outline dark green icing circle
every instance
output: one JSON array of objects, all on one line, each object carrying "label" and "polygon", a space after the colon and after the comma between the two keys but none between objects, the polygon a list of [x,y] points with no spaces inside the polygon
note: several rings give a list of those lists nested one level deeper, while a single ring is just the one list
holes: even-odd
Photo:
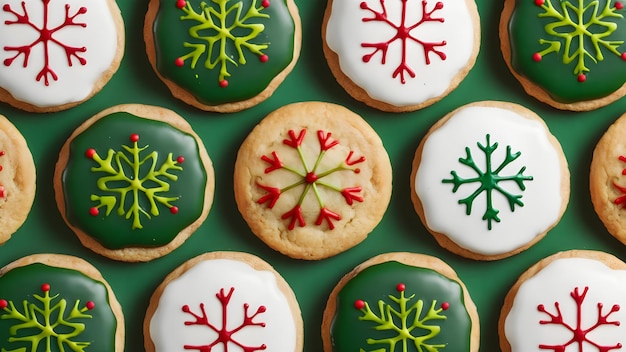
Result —
[{"label": "dark green icing circle", "polygon": [[[198,219],[202,213],[207,177],[199,152],[199,148],[194,137],[177,129],[166,123],[138,117],[125,112],[117,112],[100,119],[70,142],[69,160],[62,176],[67,219],[73,225],[95,239],[106,248],[117,249],[128,247],[157,247],[165,245],[172,241],[180,231]],[[150,214],[149,218],[144,214],[139,214],[142,227],[133,229],[133,216],[126,220],[125,215],[119,216],[117,210],[120,203],[120,196],[108,191],[101,191],[97,184],[98,179],[108,174],[91,171],[100,164],[84,155],[88,149],[93,148],[103,160],[109,150],[122,151],[122,145],[130,147],[134,144],[129,140],[132,134],[139,134],[138,147],[149,146],[138,155],[143,158],[153,151],[158,153],[155,163],[155,169],[161,168],[171,152],[173,160],[183,155],[182,170],[168,170],[178,178],[174,182],[161,175],[159,179],[166,180],[170,187],[169,191],[157,194],[166,197],[178,197],[170,204],[178,208],[178,213],[173,214],[167,206],[157,202],[159,214],[155,216],[150,213],[150,203],[145,193],[141,192],[137,198],[138,204]],[[101,207],[98,216],[90,215],[90,209],[100,203],[91,199],[92,195],[116,196],[117,202],[107,217],[105,205]],[[140,175],[146,175],[152,163],[151,161],[143,164],[140,170]],[[128,185],[128,181],[115,181],[107,184],[114,187],[124,187]],[[126,197],[124,209],[128,210],[135,197],[131,195]],[[145,186],[149,188],[157,187],[153,181],[146,181]],[[132,174],[127,164],[123,168],[126,175]]]},{"label": "dark green icing circle", "polygon": [[[413,267],[394,261],[390,261],[366,268],[348,282],[336,296],[337,304],[336,314],[331,324],[331,335],[334,352],[363,351],[376,351],[384,347],[381,351],[388,351],[388,344],[367,344],[366,339],[384,339],[394,337],[397,333],[384,329],[376,330],[377,324],[371,321],[358,320],[365,314],[355,307],[355,301],[360,300],[367,302],[372,311],[379,314],[378,302],[382,301],[398,311],[399,305],[392,301],[388,296],[401,297],[396,288],[399,283],[405,284],[405,298],[415,294],[414,298],[408,302],[409,307],[419,300],[423,300],[423,309],[420,319],[426,313],[435,299],[437,309],[446,301],[450,307],[440,313],[447,318],[443,320],[432,320],[426,324],[441,326],[440,333],[426,342],[435,345],[446,345],[441,351],[470,351],[471,320],[464,305],[463,290],[458,283],[430,269]],[[412,331],[413,336],[422,336],[428,332],[419,327]],[[418,352],[411,340],[407,352]],[[397,343],[394,352],[402,352],[401,343]],[[409,318],[409,326],[415,317],[414,312]],[[394,322],[400,325],[400,320],[395,316]]]},{"label": "dark green icing circle", "polygon": [[[284,70],[294,58],[294,42],[295,24],[284,0],[271,0],[269,7],[261,9],[260,14],[268,14],[270,18],[256,17],[246,20],[246,24],[264,24],[264,30],[249,42],[253,44],[268,44],[268,48],[261,51],[270,59],[266,62],[261,62],[260,57],[243,47],[243,54],[247,63],[239,63],[239,55],[232,40],[226,40],[225,52],[238,64],[228,63],[227,68],[231,75],[226,78],[228,85],[225,89],[219,86],[220,64],[209,70],[204,66],[208,56],[208,50],[202,55],[193,69],[191,67],[191,59],[187,59],[181,68],[175,64],[177,59],[190,53],[195,49],[184,46],[185,42],[192,44],[204,44],[208,42],[192,38],[189,33],[190,28],[200,25],[198,21],[180,19],[185,13],[175,5],[178,0],[161,0],[159,10],[153,26],[157,68],[162,75],[193,95],[198,101],[206,105],[217,105],[247,100],[259,94],[267,87],[274,77]],[[241,5],[240,19],[245,15],[252,4],[252,0],[226,0],[226,8],[230,9],[237,4]],[[195,13],[202,13],[200,4],[204,3],[219,12],[218,4],[214,1],[188,0]],[[249,35],[249,29],[240,26],[231,31],[234,38]],[[226,18],[227,25],[232,25],[238,12],[233,9]],[[217,32],[212,29],[202,29],[198,33],[205,36],[212,36]],[[215,61],[219,52],[219,40],[214,46],[211,61]],[[218,19],[214,15],[213,22],[219,26]],[[256,7],[261,6],[261,0],[256,0]]]},{"label": "dark green icing circle", "polygon": [[[99,351],[104,352],[115,351],[115,337],[117,322],[114,314],[109,304],[107,287],[103,284],[77,271],[36,263],[10,270],[0,278],[0,300],[13,303],[16,310],[23,314],[25,301],[42,310],[43,303],[35,299],[33,295],[44,296],[41,288],[43,284],[50,284],[49,295],[52,299],[50,305],[55,307],[63,298],[66,302],[63,318],[70,323],[84,324],[84,331],[68,340],[75,342],[86,342],[90,344],[84,351]],[[18,329],[14,335],[9,330],[23,321],[8,318],[8,308],[0,310],[0,351],[31,351],[32,342],[18,341],[9,342],[9,338],[23,338],[35,335],[42,331],[37,328],[28,328]],[[94,308],[85,312],[92,318],[68,318],[77,301],[79,309],[83,308],[89,301],[94,302]],[[37,352],[59,352],[56,339],[52,338],[51,350],[45,349],[45,339],[38,346]],[[70,333],[74,330],[62,324],[54,328],[55,333]],[[60,310],[56,309],[50,316],[53,323],[58,321]],[[44,324],[44,317],[38,312],[37,317],[40,324]],[[66,351],[71,351],[66,343],[64,347]]]},{"label": "dark green icing circle", "polygon": [[[552,52],[543,56],[540,62],[533,61],[533,55],[549,47],[548,43],[540,44],[540,39],[555,41],[559,38],[546,33],[545,26],[555,22],[554,18],[538,16],[546,11],[535,4],[535,0],[517,0],[515,9],[509,23],[509,35],[511,50],[511,64],[515,71],[541,87],[556,101],[563,103],[572,103],[597,99],[610,95],[626,83],[626,61],[619,56],[601,47],[604,60],[595,62],[589,57],[585,57],[585,64],[588,69],[585,82],[578,82],[577,76],[574,72],[577,63],[577,59],[567,65],[563,61],[563,54],[565,50],[565,40],[561,39],[562,44],[559,52]],[[603,21],[617,24],[617,30],[603,39],[610,41],[626,41],[626,19],[612,16],[606,16]],[[584,47],[595,56],[596,52],[588,37],[585,36]],[[590,7],[583,15],[583,22],[588,23],[594,8]],[[602,33],[604,28],[597,25],[591,25],[588,30],[593,33]],[[598,14],[602,13],[608,0],[598,0]],[[554,7],[562,12],[560,0],[551,0]],[[569,32],[569,26],[559,27],[558,32]],[[622,44],[616,49],[621,53],[626,50],[626,45]],[[570,56],[578,46],[574,40],[570,52]],[[577,15],[570,9],[570,17],[575,20]],[[616,10],[616,14],[624,15],[624,9]],[[592,1],[584,0],[584,6],[588,6]],[[609,0],[610,7],[614,7],[615,1]],[[573,6],[577,6],[579,2],[570,0]]]}]

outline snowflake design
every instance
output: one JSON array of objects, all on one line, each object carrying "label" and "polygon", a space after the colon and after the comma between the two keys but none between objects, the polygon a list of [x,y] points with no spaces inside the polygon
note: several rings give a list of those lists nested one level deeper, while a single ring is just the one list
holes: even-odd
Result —
[{"label": "snowflake design", "polygon": [[301,227],[307,226],[303,215],[302,204],[306,196],[312,191],[316,198],[320,210],[315,224],[319,226],[326,222],[329,228],[334,229],[333,221],[341,221],[341,215],[326,207],[320,193],[319,188],[323,187],[341,194],[348,205],[353,205],[354,201],[362,202],[363,198],[359,193],[363,190],[360,186],[341,188],[325,182],[323,178],[332,174],[345,171],[359,174],[361,169],[352,167],[365,161],[365,157],[354,157],[354,152],[350,151],[344,161],[336,167],[326,170],[318,170],[321,162],[327,151],[338,145],[339,141],[331,139],[332,133],[319,130],[317,134],[320,150],[312,168],[308,164],[303,155],[301,148],[307,129],[302,129],[297,136],[293,129],[288,132],[290,138],[282,140],[284,144],[294,149],[298,155],[301,163],[300,170],[283,164],[276,152],[272,152],[271,156],[264,155],[260,158],[270,166],[265,169],[266,174],[280,170],[288,172],[299,176],[299,181],[281,188],[273,187],[257,183],[258,187],[268,192],[257,201],[260,204],[268,203],[269,209],[273,208],[281,195],[299,186],[305,185],[296,205],[290,210],[282,215],[282,219],[290,219],[289,230],[293,230],[296,224]]},{"label": "snowflake design", "polygon": [[266,311],[266,306],[259,306],[254,314],[249,315],[249,303],[243,304],[244,312],[243,320],[238,326],[231,330],[228,330],[228,305],[235,289],[232,286],[226,295],[223,288],[215,295],[221,306],[222,315],[221,313],[222,322],[219,328],[210,322],[210,318],[206,314],[204,303],[199,303],[200,313],[195,315],[187,304],[182,307],[182,311],[191,315],[195,320],[185,322],[185,326],[196,325],[206,326],[218,335],[215,340],[206,345],[199,346],[191,345],[184,345],[184,349],[189,350],[197,350],[201,352],[209,352],[217,345],[222,344],[225,352],[229,351],[228,344],[233,344],[239,347],[244,352],[252,352],[266,349],[266,345],[262,344],[259,346],[247,346],[238,341],[233,335],[246,328],[256,326],[263,328],[266,324],[262,322],[254,322],[255,318]]},{"label": "snowflake design", "polygon": [[[617,205],[622,205],[622,206],[626,205],[626,187],[623,187],[614,182],[613,184],[616,189],[623,195],[618,197],[612,202]],[[626,157],[624,156],[619,156],[618,159],[623,162],[626,162]],[[622,175],[626,175],[626,169],[625,167],[622,171]]]},{"label": "snowflake design", "polygon": [[[115,195],[91,195],[91,200],[99,203],[90,209],[91,215],[98,216],[100,207],[105,206],[107,217],[116,205],[119,197],[119,204],[117,210],[118,216],[123,216],[127,219],[133,218],[132,229],[142,229],[141,214],[149,219],[153,216],[159,216],[158,203],[168,208],[172,214],[178,213],[178,207],[171,205],[180,197],[167,197],[160,194],[169,192],[170,188],[168,181],[176,182],[179,177],[171,172],[183,170],[181,165],[184,161],[184,157],[180,156],[175,160],[170,152],[160,167],[157,166],[158,152],[154,151],[142,158],[141,153],[150,146],[138,147],[139,134],[133,134],[129,137],[133,147],[122,145],[123,150],[119,151],[109,149],[106,158],[102,159],[94,148],[89,148],[84,155],[97,163],[99,167],[92,167],[90,171],[107,174],[98,179],[97,183],[99,190]],[[149,212],[140,205],[140,194],[144,194],[148,201],[150,206]],[[126,210],[127,204],[126,199],[129,195],[132,199],[130,206]]]},{"label": "snowflake design", "polygon": [[36,76],[36,80],[40,81],[43,79],[46,86],[50,85],[50,79],[57,81],[58,76],[50,65],[50,48],[53,44],[62,48],[66,55],[68,66],[73,66],[73,59],[77,60],[82,66],[86,65],[86,59],[79,55],[87,51],[86,47],[73,47],[65,44],[54,37],[56,33],[68,27],[87,27],[86,23],[75,22],[77,17],[86,13],[88,8],[82,7],[70,15],[70,5],[65,3],[65,14],[63,22],[59,24],[50,24],[49,5],[52,0],[41,0],[43,7],[43,22],[41,28],[32,22],[25,1],[21,1],[22,13],[19,13],[6,3],[2,8],[2,10],[15,16],[15,21],[6,20],[4,24],[8,26],[13,25],[20,25],[30,27],[40,35],[31,43],[21,46],[5,46],[4,50],[8,52],[15,52],[15,55],[4,60],[4,66],[11,66],[18,57],[23,56],[23,67],[27,67],[30,55],[34,48],[41,44],[43,47],[44,63],[42,68]]},{"label": "snowflake design", "polygon": [[368,338],[366,341],[368,345],[384,345],[388,346],[371,351],[374,352],[395,352],[397,343],[401,343],[401,351],[408,352],[410,343],[414,346],[416,351],[422,351],[437,352],[446,346],[445,344],[429,344],[430,340],[439,334],[441,327],[437,325],[431,325],[433,321],[447,319],[441,313],[449,308],[449,303],[445,302],[438,308],[436,308],[437,300],[432,301],[428,311],[424,312],[424,301],[419,299],[410,305],[416,294],[405,297],[406,286],[402,282],[395,287],[400,294],[399,298],[390,294],[388,297],[397,308],[381,300],[378,301],[378,313],[372,311],[368,303],[362,300],[356,300],[354,304],[355,308],[364,314],[358,318],[362,321],[371,322],[376,325],[372,328],[378,331],[388,331],[396,336],[382,339],[376,339]]},{"label": "snowflake design", "polygon": [[[1,349],[2,352],[23,352],[28,350],[33,351],[51,351],[51,346],[56,345],[59,351],[84,352],[91,342],[79,342],[72,340],[85,331],[85,324],[81,321],[92,318],[86,311],[94,309],[96,304],[89,300],[84,307],[79,307],[80,301],[76,301],[68,313],[68,302],[57,294],[50,297],[50,284],[44,284],[40,287],[44,295],[33,294],[32,297],[36,302],[23,301],[23,313],[19,310],[12,301],[0,300],[0,319],[17,320],[18,324],[12,326],[9,331],[8,342],[22,346],[13,350]],[[21,330],[33,335],[16,337]]]},{"label": "snowflake design", "polygon": [[568,324],[565,320],[560,308],[559,302],[554,303],[556,313],[550,313],[543,304],[538,305],[537,310],[550,316],[548,320],[541,320],[539,324],[552,324],[564,327],[572,333],[572,338],[563,344],[559,345],[550,345],[540,344],[538,348],[552,350],[556,352],[563,352],[569,345],[578,344],[578,351],[583,351],[583,344],[586,343],[592,345],[600,352],[606,352],[623,347],[621,343],[617,343],[612,346],[603,346],[589,339],[587,335],[604,325],[609,325],[620,326],[620,321],[607,321],[610,315],[620,310],[620,306],[616,304],[605,314],[602,313],[603,307],[603,303],[597,303],[598,312],[596,323],[587,329],[583,329],[582,324],[582,307],[589,287],[584,288],[582,294],[577,286],[570,294],[576,305],[576,319],[575,326]]},{"label": "snowflake design", "polygon": [[[257,56],[261,62],[267,62],[270,58],[261,51],[269,48],[267,43],[258,44],[252,43],[266,28],[262,23],[250,23],[251,20],[271,17],[261,11],[270,6],[270,0],[262,0],[261,5],[257,7],[257,0],[251,0],[251,4],[244,14],[241,1],[236,1],[229,7],[228,3],[232,0],[210,0],[218,6],[213,8],[204,1],[200,3],[200,12],[196,12],[188,0],[177,0],[176,6],[185,13],[179,18],[184,21],[193,21],[199,23],[189,28],[189,35],[200,43],[184,42],[184,47],[192,49],[189,53],[176,59],[175,64],[180,67],[184,66],[185,60],[191,59],[191,69],[195,68],[198,61],[206,53],[204,67],[211,70],[219,65],[219,72],[218,83],[223,89],[229,85],[226,78],[231,76],[227,66],[232,65],[236,66],[246,64],[246,59],[244,55],[244,49]],[[236,49],[237,62],[232,53],[227,52],[227,46],[230,40]]]},{"label": "snowflake design", "polygon": [[442,180],[443,183],[449,183],[453,184],[453,194],[464,184],[479,183],[478,187],[472,194],[465,198],[457,202],[466,206],[466,214],[470,216],[472,209],[472,205],[474,201],[481,193],[485,192],[487,201],[486,210],[481,219],[488,221],[488,229],[492,230],[492,221],[501,222],[498,216],[499,210],[494,207],[493,200],[493,192],[496,191],[501,194],[507,199],[511,211],[515,211],[515,206],[523,206],[521,199],[523,195],[515,195],[509,192],[500,186],[500,182],[509,181],[514,181],[523,192],[526,187],[523,181],[531,181],[534,177],[522,175],[526,168],[525,166],[521,167],[517,174],[509,176],[501,176],[500,174],[506,167],[520,156],[521,152],[511,153],[511,146],[506,146],[506,156],[499,166],[494,169],[492,157],[494,152],[498,147],[498,143],[491,144],[490,135],[486,134],[486,146],[477,141],[477,146],[485,155],[485,171],[481,170],[473,158],[470,148],[465,147],[466,157],[457,160],[462,164],[472,169],[478,176],[466,179],[459,176],[456,171],[451,171],[452,178]]},{"label": "snowflake design", "polygon": [[[567,65],[575,61],[577,62],[572,73],[577,76],[578,81],[583,83],[586,79],[586,75],[590,70],[586,63],[587,58],[596,63],[604,60],[603,49],[626,60],[626,53],[620,53],[618,49],[624,42],[623,40],[613,40],[607,39],[616,31],[618,26],[614,19],[623,19],[623,15],[615,12],[623,8],[623,3],[617,2],[611,7],[611,0],[606,0],[603,8],[598,0],[576,0],[563,0],[559,1],[561,7],[556,7],[552,4],[552,0],[534,0],[536,5],[545,11],[539,14],[539,18],[547,18],[552,21],[545,25],[544,29],[549,36],[557,39],[539,39],[539,45],[547,45],[543,50],[533,55],[533,60],[537,62],[541,61],[542,57],[551,53],[562,55],[563,63]],[[560,51],[564,44],[563,52]]]},{"label": "snowflake design", "polygon": [[430,11],[427,10],[428,0],[421,0],[422,10],[422,16],[418,21],[411,25],[407,25],[407,4],[409,0],[390,0],[393,1],[401,1],[401,19],[399,24],[392,22],[388,16],[385,0],[379,0],[382,10],[379,12],[371,8],[367,1],[361,2],[360,8],[371,13],[372,17],[363,17],[362,22],[381,22],[387,24],[396,31],[395,35],[386,42],[372,43],[361,43],[362,48],[370,48],[374,49],[370,53],[363,56],[363,61],[367,63],[379,52],[381,53],[381,64],[386,64],[388,50],[391,44],[398,40],[401,42],[401,61],[393,73],[392,78],[399,77],[402,84],[406,84],[405,74],[408,74],[413,79],[416,75],[407,62],[407,47],[409,43],[416,43],[423,47],[426,64],[430,65],[430,53],[436,54],[442,60],[446,60],[446,54],[438,49],[438,48],[446,45],[446,41],[436,42],[427,42],[411,35],[411,31],[428,22],[444,22],[444,18],[432,17],[435,12],[441,10],[444,6],[442,2],[437,2]]}]

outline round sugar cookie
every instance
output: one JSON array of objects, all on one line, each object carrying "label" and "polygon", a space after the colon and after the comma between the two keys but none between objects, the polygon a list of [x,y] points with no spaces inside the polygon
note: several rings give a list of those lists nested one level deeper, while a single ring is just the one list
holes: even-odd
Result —
[{"label": "round sugar cookie", "polygon": [[54,174],[54,184],[57,205],[66,223],[76,234],[84,246],[109,258],[128,262],[147,261],[166,255],[178,247],[201,225],[208,215],[213,198],[214,186],[214,174],[212,164],[200,138],[183,118],[170,110],[154,106],[131,104],[111,107],[89,119],[76,129],[61,149]]},{"label": "round sugar cookie", "polygon": [[514,77],[520,82],[527,94],[558,109],[576,111],[586,111],[596,109],[609,104],[624,96],[626,89],[626,26],[624,4],[623,0],[505,0],[500,22],[500,34],[501,50],[508,66]]},{"label": "round sugar cookie", "polygon": [[337,81],[353,98],[380,110],[392,112],[404,112],[417,110],[435,103],[447,95],[459,85],[474,65],[480,46],[480,30],[479,15],[474,0],[431,0],[417,1],[395,0],[380,1],[376,0],[328,0],[322,27],[323,50],[329,66]]},{"label": "round sugar cookie", "polygon": [[626,245],[626,208],[626,193],[626,144],[623,140],[626,136],[626,113],[620,117],[608,128],[595,147],[590,167],[590,189],[591,199],[596,213],[610,234]]},{"label": "round sugar cookie", "polygon": [[36,171],[34,161],[26,141],[18,129],[5,117],[0,114],[0,245],[6,242],[20,228],[27,218],[34,201],[36,190]]},{"label": "round sugar cookie", "polygon": [[505,297],[498,324],[501,350],[505,352],[540,351],[546,350],[557,351],[618,351],[626,345],[626,264],[616,257],[605,252],[582,250],[574,250],[558,253],[543,259],[523,273]]},{"label": "round sugar cookie", "polygon": [[235,165],[234,188],[238,208],[254,234],[272,248],[293,258],[313,260],[322,259],[342,252],[360,243],[377,225],[382,218],[390,201],[392,173],[389,158],[378,135],[361,117],[342,106],[320,102],[303,102],[284,106],[271,113],[260,122],[247,137],[240,147]]},{"label": "round sugar cookie", "polygon": [[362,263],[341,279],[330,295],[323,315],[322,330],[324,352],[373,351],[401,350],[407,352],[436,351],[440,350],[477,352],[479,348],[480,330],[478,313],[466,287],[449,265],[437,258],[428,255],[398,252],[381,254]]},{"label": "round sugar cookie", "polygon": [[211,252],[196,257],[184,263],[167,276],[152,295],[144,322],[144,337],[146,352],[167,352],[193,350],[206,351],[219,350],[227,351],[236,346],[245,351],[302,352],[303,348],[303,323],[298,302],[287,282],[267,263],[254,255],[240,252]]},{"label": "round sugar cookie", "polygon": [[546,235],[559,221],[565,210],[569,200],[570,184],[567,161],[558,140],[551,134],[543,120],[533,112],[517,104],[503,102],[485,101],[465,105],[448,114],[432,126],[416,150],[411,178],[412,198],[417,213],[429,232],[433,235],[440,245],[454,253],[477,260],[496,260],[516,254],[530,247]]},{"label": "round sugar cookie", "polygon": [[302,36],[299,13],[294,0],[150,0],[145,20],[144,35],[148,57],[157,75],[167,86],[174,97],[202,110],[218,112],[234,112],[249,108],[269,98],[295,66],[300,52]]},{"label": "round sugar cookie", "polygon": [[0,12],[0,59],[2,70],[0,77],[0,100],[20,109],[33,112],[54,112],[71,108],[91,98],[102,89],[118,69],[124,53],[125,38],[124,25],[120,10],[114,0],[3,0]]},{"label": "round sugar cookie", "polygon": [[81,351],[124,352],[124,318],[122,309],[110,286],[97,269],[82,259],[73,256],[53,254],[36,254],[19,259],[0,269],[0,351],[46,351],[50,352]]}]

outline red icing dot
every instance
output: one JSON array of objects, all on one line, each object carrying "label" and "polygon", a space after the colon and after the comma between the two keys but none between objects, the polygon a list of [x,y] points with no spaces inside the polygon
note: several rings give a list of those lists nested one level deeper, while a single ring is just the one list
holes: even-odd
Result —
[{"label": "red icing dot", "polygon": [[6,196],[6,192],[4,187],[0,185],[0,198],[5,198]]},{"label": "red icing dot", "polygon": [[95,303],[92,301],[88,301],[85,306],[88,310],[91,310],[95,308]]},{"label": "red icing dot", "polygon": [[626,52],[625,52],[621,54],[621,56],[622,60],[626,61]]},{"label": "red icing dot", "polygon": [[268,55],[264,54],[260,56],[259,59],[262,63],[264,63],[268,61],[269,59]]},{"label": "red icing dot", "polygon": [[578,82],[582,83],[586,81],[586,76],[583,74],[579,74],[577,78]]},{"label": "red icing dot", "polygon": [[360,8],[363,9],[367,9],[368,6],[366,2],[361,2],[360,4]]},{"label": "red icing dot", "polygon": [[442,303],[441,307],[444,311],[445,310],[449,309],[450,305],[448,302],[443,302],[445,303]]},{"label": "red icing dot", "polygon": [[50,285],[46,283],[47,284],[42,284],[41,289],[44,292],[46,292],[50,290]]},{"label": "red icing dot", "polygon": [[542,59],[542,57],[540,53],[534,53],[532,59],[536,62],[540,62]]},{"label": "red icing dot", "polygon": [[226,80],[222,80],[219,82],[219,86],[222,88],[226,88],[228,85],[228,81]]},{"label": "red icing dot", "polygon": [[131,134],[130,139],[131,142],[137,142],[139,139],[139,135],[137,134]]},{"label": "red icing dot", "polygon": [[540,6],[544,5],[545,0],[535,0],[535,5]]},{"label": "red icing dot", "polygon": [[360,310],[364,308],[365,306],[365,302],[362,300],[359,299],[355,301],[354,306],[356,309]]},{"label": "red icing dot", "polygon": [[624,3],[618,2],[615,3],[615,8],[619,10],[623,9],[624,5],[622,4]]},{"label": "red icing dot", "polygon": [[314,172],[310,172],[306,175],[305,179],[307,183],[312,183],[316,182],[318,178],[316,174]]},{"label": "red icing dot", "polygon": [[359,174],[361,172],[360,168],[357,168],[353,171],[357,174]]},{"label": "red icing dot", "polygon": [[178,156],[176,161],[178,161],[176,162],[180,164],[184,163],[185,159],[183,156]]},{"label": "red icing dot", "polygon": [[262,5],[265,9],[266,8],[270,6],[270,1],[268,0],[264,0],[262,1]]},{"label": "red icing dot", "polygon": [[94,207],[91,207],[89,210],[89,214],[92,216],[96,216],[100,213],[99,212],[98,208]]},{"label": "red icing dot", "polygon": [[403,292],[406,288],[405,284],[401,283],[399,283],[398,285],[397,283],[396,290],[399,292]]},{"label": "red icing dot", "polygon": [[177,58],[174,63],[177,67],[183,67],[184,65],[184,60],[181,58]]},{"label": "red icing dot", "polygon": [[176,5],[176,7],[181,9],[186,6],[186,1],[184,0],[177,0]]},{"label": "red icing dot", "polygon": [[179,208],[175,206],[173,206],[170,208],[170,212],[173,214],[177,214],[179,212]]},{"label": "red icing dot", "polygon": [[0,309],[3,309],[7,307],[8,306],[8,302],[6,300],[2,299],[0,299]]},{"label": "red icing dot", "polygon": [[90,148],[85,152],[85,156],[90,159],[92,159],[95,154],[96,154],[96,150],[94,148]]}]

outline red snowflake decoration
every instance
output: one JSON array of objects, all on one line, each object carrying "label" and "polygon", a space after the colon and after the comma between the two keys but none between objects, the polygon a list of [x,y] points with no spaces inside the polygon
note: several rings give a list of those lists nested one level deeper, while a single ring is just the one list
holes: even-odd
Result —
[{"label": "red snowflake decoration", "polygon": [[307,225],[303,215],[302,205],[306,196],[312,191],[315,196],[320,209],[315,224],[319,226],[325,222],[330,230],[334,229],[334,221],[338,221],[342,218],[340,214],[326,207],[318,188],[323,187],[341,194],[348,205],[353,205],[354,201],[363,202],[363,197],[359,194],[363,189],[359,186],[340,188],[326,182],[322,179],[334,173],[345,171],[356,173],[360,173],[360,169],[352,166],[365,161],[365,157],[355,157],[354,152],[350,151],[344,161],[336,167],[326,170],[319,170],[319,166],[326,152],[338,145],[340,142],[331,138],[332,133],[319,130],[316,135],[321,149],[311,169],[304,158],[301,148],[307,130],[303,129],[297,135],[292,129],[288,133],[290,138],[282,140],[284,144],[296,150],[301,162],[301,169],[294,168],[284,165],[274,150],[270,156],[264,155],[260,158],[269,165],[265,170],[266,174],[280,170],[288,172],[299,176],[299,181],[281,188],[264,185],[257,183],[257,186],[267,192],[256,202],[260,204],[268,203],[270,209],[274,207],[281,195],[299,186],[305,185],[296,205],[280,217],[285,220],[289,220],[288,230],[293,230],[296,225],[303,227]]},{"label": "red snowflake decoration", "polygon": [[239,347],[245,352],[253,352],[267,349],[266,345],[254,346],[246,346],[235,339],[233,335],[247,327],[254,326],[265,327],[266,324],[262,322],[255,322],[254,320],[257,316],[266,311],[266,307],[262,306],[258,307],[255,313],[251,315],[248,314],[249,304],[245,303],[243,306],[244,310],[243,322],[230,331],[227,327],[229,318],[228,311],[228,305],[235,289],[231,287],[227,295],[222,288],[216,296],[221,305],[221,326],[219,328],[210,322],[206,312],[204,304],[200,302],[200,314],[195,314],[187,304],[182,307],[183,312],[187,313],[193,316],[194,320],[185,322],[185,326],[194,325],[206,326],[218,334],[217,338],[209,344],[197,346],[193,345],[184,345],[184,349],[189,350],[197,350],[201,352],[211,352],[214,346],[222,344],[224,352],[229,352],[229,344],[233,344]]},{"label": "red snowflake decoration", "polygon": [[582,294],[577,286],[570,294],[576,305],[576,319],[575,326],[566,323],[560,309],[559,301],[554,303],[556,313],[553,314],[547,311],[543,304],[539,305],[537,309],[541,312],[546,314],[551,318],[548,320],[541,320],[539,324],[553,324],[562,326],[572,332],[572,338],[563,344],[555,345],[540,344],[538,348],[552,350],[556,352],[561,352],[565,351],[567,347],[573,344],[578,344],[578,351],[583,351],[583,343],[587,343],[595,347],[600,352],[606,352],[616,349],[621,349],[622,343],[617,343],[612,346],[604,346],[591,340],[587,335],[604,325],[609,325],[620,326],[620,321],[609,321],[608,319],[611,314],[620,310],[620,306],[616,304],[605,314],[602,313],[603,307],[603,303],[597,303],[598,312],[595,324],[585,329],[582,326],[582,306],[589,288],[585,287]]},{"label": "red snowflake decoration", "polygon": [[427,10],[428,0],[421,0],[422,10],[422,16],[418,21],[411,25],[407,25],[407,4],[409,0],[391,0],[394,1],[401,1],[401,19],[399,24],[392,22],[388,16],[385,0],[379,0],[382,10],[378,12],[370,7],[366,1],[361,2],[360,8],[368,11],[372,13],[373,17],[367,17],[362,19],[363,22],[384,22],[396,31],[395,35],[385,42],[373,43],[362,43],[361,46],[365,48],[373,48],[372,52],[363,56],[363,61],[367,63],[379,52],[381,53],[381,64],[386,64],[388,50],[391,44],[397,40],[401,41],[401,61],[392,75],[393,79],[399,76],[402,84],[406,84],[405,73],[413,79],[416,75],[407,62],[407,47],[409,43],[416,43],[423,47],[426,64],[430,65],[430,53],[434,53],[442,60],[446,60],[446,54],[436,48],[446,46],[446,41],[436,42],[428,42],[411,35],[411,31],[428,22],[444,22],[444,18],[433,17],[434,13],[442,9],[444,5],[442,2],[437,2],[430,12]]},{"label": "red snowflake decoration", "polygon": [[[0,198],[6,198],[7,196],[7,192],[5,188],[1,183],[0,186]],[[5,153],[4,151],[0,151],[0,157],[5,155]],[[0,166],[0,170],[1,172],[3,168],[1,164]]]},{"label": "red snowflake decoration", "polygon": [[[618,184],[614,183],[613,182],[614,187],[620,192],[624,195],[617,198],[612,202],[617,205],[623,205],[626,201],[626,187],[619,186]],[[626,157],[622,156],[619,156],[618,159],[623,162],[626,162]],[[626,175],[626,168],[622,170],[622,175]]]},{"label": "red snowflake decoration", "polygon": [[48,86],[51,78],[56,81],[59,78],[50,65],[50,46],[54,44],[62,48],[65,52],[68,64],[71,68],[73,64],[72,59],[75,58],[82,66],[86,65],[86,59],[78,54],[86,52],[86,47],[74,47],[64,44],[53,36],[64,28],[72,26],[86,27],[86,23],[80,23],[75,21],[76,17],[87,12],[87,7],[80,7],[74,14],[70,15],[70,5],[65,3],[65,14],[63,22],[54,27],[49,24],[49,5],[52,0],[41,0],[43,7],[43,23],[41,28],[32,22],[26,7],[25,0],[21,2],[22,14],[16,11],[7,3],[1,8],[6,12],[14,15],[16,19],[12,21],[8,20],[3,23],[8,26],[13,25],[21,25],[28,26],[40,34],[32,43],[21,46],[5,46],[4,50],[8,52],[15,52],[14,56],[4,60],[4,66],[11,66],[18,57],[23,55],[23,67],[27,67],[29,58],[33,49],[40,44],[43,46],[44,63],[43,67],[37,75],[35,80],[39,81],[43,78],[46,86]]}]

